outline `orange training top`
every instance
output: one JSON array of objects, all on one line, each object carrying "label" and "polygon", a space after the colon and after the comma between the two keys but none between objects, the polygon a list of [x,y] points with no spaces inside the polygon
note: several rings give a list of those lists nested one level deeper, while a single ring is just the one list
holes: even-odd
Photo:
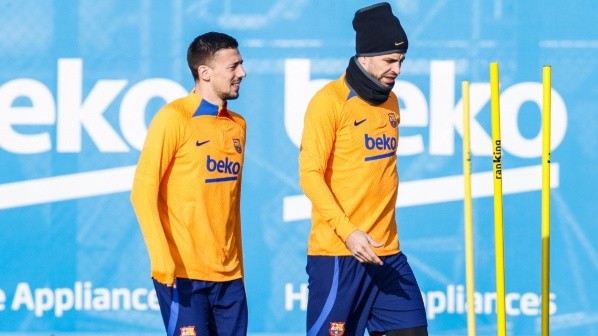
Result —
[{"label": "orange training top", "polygon": [[400,114],[396,95],[392,91],[386,102],[377,106],[370,105],[348,88],[344,75],[325,86],[313,97],[306,112],[299,158],[300,178],[301,187],[312,204],[312,225],[308,246],[308,255],[342,256],[351,254],[344,243],[353,230],[359,229],[371,235],[375,241],[385,244],[379,248],[374,248],[374,252],[380,256],[398,253],[399,245],[395,215],[398,181],[396,150],[398,145],[398,125],[400,121]]},{"label": "orange training top", "polygon": [[151,122],[135,174],[131,198],[150,256],[152,277],[162,283],[172,283],[175,277],[209,281],[226,281],[242,278],[243,272],[240,212],[241,179],[244,156],[246,129],[245,119],[223,106],[213,105],[192,92],[187,96],[169,103],[159,111]]}]

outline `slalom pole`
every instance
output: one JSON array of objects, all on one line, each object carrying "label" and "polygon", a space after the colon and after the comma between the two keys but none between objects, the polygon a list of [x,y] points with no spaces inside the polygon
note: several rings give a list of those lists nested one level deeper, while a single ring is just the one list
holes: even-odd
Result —
[{"label": "slalom pole", "polygon": [[550,273],[550,160],[551,108],[551,66],[543,66],[543,100],[542,123],[542,134],[543,138],[542,149],[542,225],[541,233],[542,237],[542,263],[541,314],[541,336],[549,336],[549,315]]},{"label": "slalom pole", "polygon": [[504,255],[503,219],[502,182],[502,152],[500,128],[499,80],[499,71],[498,62],[490,63],[491,108],[492,147],[493,157],[494,193],[494,214],[495,236],[496,279],[497,326],[497,331],[499,336],[506,336],[506,320],[505,297],[505,278]]},{"label": "slalom pole", "polygon": [[468,332],[468,336],[476,336],[474,285],[474,269],[473,246],[472,202],[471,183],[471,163],[470,140],[470,106],[469,85],[469,81],[462,81],[463,126],[463,158],[464,194],[465,250],[466,276],[467,327]]}]

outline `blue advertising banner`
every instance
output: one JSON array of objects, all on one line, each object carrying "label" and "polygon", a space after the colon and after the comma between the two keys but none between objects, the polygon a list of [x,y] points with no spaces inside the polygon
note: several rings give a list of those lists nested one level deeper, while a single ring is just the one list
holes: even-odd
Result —
[{"label": "blue advertising banner", "polygon": [[[0,0],[0,335],[162,335],[164,330],[150,276],[149,259],[130,201],[132,178],[149,122],[161,106],[191,91],[194,82],[186,63],[186,48],[194,37],[208,31],[225,32],[237,38],[248,76],[241,85],[240,97],[228,104],[247,119],[247,138],[242,197],[242,223],[250,335],[304,335],[307,300],[306,255],[311,206],[298,182],[298,151],[306,106],[315,91],[344,72],[355,47],[351,21],[356,10],[374,2],[353,0],[173,1],[132,0],[74,1]],[[398,162],[400,178],[397,217],[401,245],[418,279],[426,306],[430,335],[463,335],[467,334],[462,147],[462,80],[471,81],[471,144],[475,286],[475,312],[478,336],[497,334],[495,250],[489,64],[499,63],[504,216],[504,246],[507,330],[509,335],[539,335],[541,312],[542,66],[552,68],[552,99],[550,183],[551,245],[549,310],[551,335],[598,335],[598,218],[596,214],[598,175],[598,80],[598,4],[595,0],[555,1],[395,1],[389,1],[409,36],[409,50],[394,90],[400,100],[401,116]]]}]

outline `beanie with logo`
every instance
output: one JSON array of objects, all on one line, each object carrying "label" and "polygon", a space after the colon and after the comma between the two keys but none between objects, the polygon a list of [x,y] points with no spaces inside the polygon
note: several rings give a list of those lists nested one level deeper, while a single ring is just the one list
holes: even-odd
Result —
[{"label": "beanie with logo", "polygon": [[392,12],[391,6],[386,2],[382,2],[358,10],[355,14],[352,24],[356,34],[356,56],[374,56],[392,53],[405,53],[408,48],[408,41],[407,36],[398,18]]}]

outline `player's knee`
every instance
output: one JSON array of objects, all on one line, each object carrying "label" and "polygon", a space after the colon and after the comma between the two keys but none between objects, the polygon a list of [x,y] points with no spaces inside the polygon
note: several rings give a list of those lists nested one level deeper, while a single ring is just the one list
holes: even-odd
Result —
[{"label": "player's knee", "polygon": [[427,327],[423,326],[424,327],[420,327],[401,329],[387,331],[385,334],[381,334],[381,335],[390,336],[428,336],[428,334]]}]

